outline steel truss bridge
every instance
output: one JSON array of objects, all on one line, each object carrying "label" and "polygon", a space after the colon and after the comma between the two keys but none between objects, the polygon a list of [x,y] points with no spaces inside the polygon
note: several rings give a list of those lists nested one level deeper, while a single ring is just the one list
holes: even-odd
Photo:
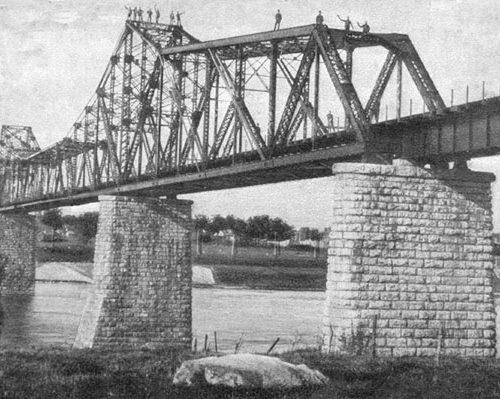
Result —
[{"label": "steel truss bridge", "polygon": [[[30,128],[22,126],[3,126],[0,135],[0,211],[23,209],[28,211],[93,202],[101,194],[118,194],[164,196],[324,176],[328,176],[333,162],[364,159],[387,161],[395,157],[406,157],[422,164],[456,161],[500,152],[500,98],[494,98],[447,109],[409,37],[401,34],[365,34],[329,28],[325,25],[311,25],[209,41],[200,41],[179,26],[133,21],[128,21],[93,96],[65,138],[45,149],[40,148]],[[362,105],[352,78],[354,50],[377,46],[387,54],[368,100]],[[401,118],[403,66],[425,104],[424,113]],[[398,118],[379,123],[381,102],[392,74],[396,74]],[[319,106],[335,100],[342,111],[342,125],[329,114],[324,118]]]}]

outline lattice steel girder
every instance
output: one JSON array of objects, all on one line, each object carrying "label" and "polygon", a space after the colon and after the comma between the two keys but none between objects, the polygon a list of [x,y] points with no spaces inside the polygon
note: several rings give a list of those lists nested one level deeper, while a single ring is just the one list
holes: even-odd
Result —
[{"label": "lattice steel girder", "polygon": [[238,96],[234,81],[225,64],[214,51],[209,50],[209,53],[214,64],[220,76],[224,81],[226,89],[230,94],[238,117],[248,137],[252,142],[258,152],[261,159],[265,159],[267,150],[266,145],[258,129],[249,112],[243,99]]},{"label": "lattice steel girder", "polygon": [[320,27],[312,32],[321,53],[324,63],[344,108],[346,114],[356,134],[357,140],[361,142],[370,142],[372,137],[367,119],[363,108],[346,70],[343,62],[335,46],[335,42],[328,35],[328,31]]},{"label": "lattice steel girder", "polygon": [[36,152],[40,151],[40,147],[32,131],[32,128],[28,126],[2,125],[0,133],[0,159],[19,158],[23,158]]}]

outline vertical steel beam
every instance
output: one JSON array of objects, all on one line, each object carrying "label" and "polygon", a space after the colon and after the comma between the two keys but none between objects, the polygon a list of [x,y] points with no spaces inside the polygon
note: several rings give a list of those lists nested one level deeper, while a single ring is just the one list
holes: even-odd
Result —
[{"label": "vertical steel beam", "polygon": [[267,143],[268,145],[273,142],[275,133],[276,113],[276,101],[277,79],[277,71],[278,49],[278,44],[275,42],[273,42],[272,47],[272,54],[270,60],[270,66],[269,89],[269,102],[268,125],[268,138]]},{"label": "vertical steel beam", "polygon": [[[348,78],[352,85],[353,62],[353,54],[354,48],[348,44],[346,42],[346,59],[345,66]],[[349,117],[346,111],[345,113],[345,120],[344,127],[346,130],[350,128]]]},{"label": "vertical steel beam", "polygon": [[[315,47],[315,58],[314,81],[313,99],[314,105],[313,104],[314,109],[314,118],[317,119],[319,114],[319,98],[320,92],[319,94],[320,88],[320,52],[317,44]],[[314,144],[314,139],[317,134],[317,129],[316,124],[312,124],[312,139]]]},{"label": "vertical steel beam", "polygon": [[203,159],[206,161],[208,158],[209,140],[210,122],[210,118],[211,100],[210,98],[212,86],[212,78],[213,65],[211,61],[209,56],[206,56],[205,63],[205,89],[207,98],[204,107],[203,112],[204,116],[203,123],[203,140],[202,144],[203,148]]},{"label": "vertical steel beam", "polygon": [[[310,90],[310,76],[307,76],[306,79],[304,86],[304,102],[308,103],[309,102]],[[308,127],[308,119],[305,113],[304,112],[302,116],[303,118],[303,139],[307,139]]]},{"label": "vertical steel beam", "polygon": [[401,117],[402,96],[402,60],[398,58],[397,63],[397,114],[397,120],[399,121]]}]

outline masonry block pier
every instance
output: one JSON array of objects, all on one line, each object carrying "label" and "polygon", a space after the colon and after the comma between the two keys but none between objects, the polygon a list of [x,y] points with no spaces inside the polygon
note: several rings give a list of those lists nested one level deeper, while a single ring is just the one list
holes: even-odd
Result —
[{"label": "masonry block pier", "polygon": [[191,347],[191,245],[190,241],[191,225],[191,201],[164,199],[114,196],[101,196],[99,221],[95,252],[94,281],[79,327],[74,347],[115,347],[168,346]]},{"label": "masonry block pier", "polygon": [[393,165],[353,164],[342,163],[332,166],[337,189],[333,199],[333,215],[328,264],[327,291],[324,320],[324,351],[339,349],[353,333],[359,332],[366,337],[365,343],[371,349],[374,331],[376,352],[380,355],[434,355],[440,341],[441,353],[465,356],[495,356],[495,313],[492,291],[493,264],[492,245],[491,184],[494,179],[493,174],[473,172],[461,167],[450,170],[433,171],[406,164]]},{"label": "masonry block pier", "polygon": [[0,215],[0,289],[1,294],[23,293],[33,293],[35,284],[35,262],[36,240],[36,225],[33,217],[24,213],[5,213]]}]

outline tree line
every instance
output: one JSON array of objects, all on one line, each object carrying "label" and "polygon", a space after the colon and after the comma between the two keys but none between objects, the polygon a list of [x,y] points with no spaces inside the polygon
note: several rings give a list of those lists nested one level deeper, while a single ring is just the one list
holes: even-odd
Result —
[{"label": "tree line", "polygon": [[[267,215],[260,215],[251,217],[246,220],[230,215],[225,216],[217,215],[210,218],[204,215],[196,215],[194,219],[195,230],[199,233],[201,238],[205,241],[209,241],[222,232],[231,231],[239,239],[270,240],[284,240],[292,238],[294,234],[294,228],[280,218],[272,218]],[[62,215],[61,209],[55,208],[43,212],[41,222],[51,228],[56,232],[64,227],[71,228],[79,231],[87,240],[95,237],[97,232],[98,218],[98,212],[87,212],[80,215]]]},{"label": "tree line", "polygon": [[79,231],[80,233],[85,239],[89,240],[95,237],[97,233],[97,229],[99,213],[97,212],[87,212],[80,215],[63,215],[59,207],[42,212],[41,222],[52,229],[53,234],[64,227],[72,228]]},{"label": "tree line", "polygon": [[196,215],[194,219],[196,231],[200,234],[203,240],[207,241],[211,240],[214,236],[221,232],[230,231],[240,239],[273,240],[285,240],[293,237],[294,232],[294,228],[280,218],[272,218],[267,215],[260,215],[251,217],[246,220],[230,215],[224,217],[220,215],[216,215],[210,218],[204,215]]}]

